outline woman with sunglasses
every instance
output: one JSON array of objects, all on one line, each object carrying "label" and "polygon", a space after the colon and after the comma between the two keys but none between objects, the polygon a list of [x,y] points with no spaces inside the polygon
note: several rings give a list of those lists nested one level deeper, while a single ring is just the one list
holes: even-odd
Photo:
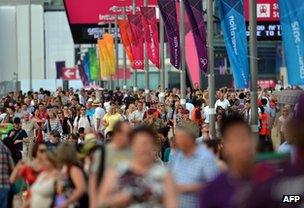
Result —
[{"label": "woman with sunglasses", "polygon": [[[43,156],[45,152],[47,149],[47,147],[45,143],[35,143],[34,148],[33,146],[32,158],[34,158],[30,161],[20,161],[14,169],[10,177],[10,181],[12,185],[13,184],[18,180],[23,178],[26,183],[26,184],[30,186],[36,181],[37,177],[42,170],[42,166]],[[28,201],[29,202],[31,194],[31,190],[29,189],[26,193],[26,201]]]}]

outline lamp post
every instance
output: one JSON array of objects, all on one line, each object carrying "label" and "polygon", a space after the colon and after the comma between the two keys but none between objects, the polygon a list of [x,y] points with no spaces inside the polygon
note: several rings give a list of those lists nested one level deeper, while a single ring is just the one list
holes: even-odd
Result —
[{"label": "lamp post", "polygon": [[[150,83],[149,76],[149,61],[147,53],[147,43],[145,40],[144,47],[144,61],[145,77],[145,90],[146,98],[146,102],[149,102],[149,81]],[[143,4],[145,5],[143,6],[148,6],[148,0],[144,0]]]},{"label": "lamp post", "polygon": [[208,86],[209,96],[209,116],[210,134],[212,138],[215,138],[216,133],[215,130],[215,113],[216,111],[214,107],[215,103],[215,85],[214,64],[214,56],[213,35],[214,31],[213,18],[213,0],[208,0],[207,9],[207,32],[208,52],[208,56],[209,62],[208,60],[209,66]]},{"label": "lamp post", "polygon": [[32,5],[32,0],[29,0],[29,89],[32,90],[33,90],[32,79],[32,7],[31,9]]},{"label": "lamp post", "polygon": [[181,57],[180,76],[180,81],[181,99],[181,103],[184,107],[186,103],[185,97],[186,99],[186,91],[185,93],[186,85],[186,74],[185,51],[185,15],[184,0],[180,0],[180,41]]},{"label": "lamp post", "polygon": [[[134,68],[133,73],[134,77],[134,81],[133,86],[134,84],[133,89],[135,91],[137,91],[137,72]],[[136,13],[136,0],[132,0],[132,14],[135,15]]]},{"label": "lamp post", "polygon": [[160,47],[160,54],[159,52],[160,58],[159,57],[160,63],[160,91],[161,89],[160,96],[160,101],[163,102],[164,102],[165,94],[164,96],[165,86],[165,65],[164,48],[164,22],[162,17],[160,14],[159,21],[160,41],[160,44],[159,49]]},{"label": "lamp post", "polygon": [[250,28],[250,57],[251,85],[252,89],[251,96],[251,115],[252,113],[251,120],[251,125],[253,133],[256,135],[258,134],[258,108],[257,101],[258,97],[257,92],[257,39],[256,35],[257,31],[257,15],[256,11],[257,9],[256,4],[256,0],[251,0],[249,1],[250,13],[250,18],[249,22]]}]

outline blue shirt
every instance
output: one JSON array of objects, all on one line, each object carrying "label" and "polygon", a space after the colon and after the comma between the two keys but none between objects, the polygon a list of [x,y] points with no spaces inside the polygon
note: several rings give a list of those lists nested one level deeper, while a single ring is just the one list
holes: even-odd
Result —
[{"label": "blue shirt", "polygon": [[[218,167],[217,167],[214,155],[203,145],[199,145],[193,155],[189,157],[184,156],[183,152],[179,151],[175,153],[174,160],[169,160],[169,165],[172,171],[175,180],[178,185],[195,184],[204,184],[213,180],[218,174]],[[184,193],[179,195],[179,208],[195,208],[199,206],[199,202],[198,193]]]}]

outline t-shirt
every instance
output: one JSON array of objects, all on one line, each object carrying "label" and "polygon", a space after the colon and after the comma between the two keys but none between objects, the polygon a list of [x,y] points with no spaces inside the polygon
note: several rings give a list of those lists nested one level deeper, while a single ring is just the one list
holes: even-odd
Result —
[{"label": "t-shirt", "polygon": [[80,118],[77,116],[74,121],[74,122],[73,126],[76,127],[78,128],[76,129],[82,128],[80,127],[87,128],[91,127],[90,121],[88,117],[86,116],[80,116]]},{"label": "t-shirt", "polygon": [[130,122],[133,120],[139,121],[143,121],[144,116],[145,112],[143,109],[143,111],[136,110],[130,114],[129,117],[128,116]]},{"label": "t-shirt", "polygon": [[[13,130],[15,129],[11,130],[8,134],[10,137],[11,132],[14,132],[14,135],[9,138],[13,140],[14,138],[14,141],[19,140],[23,140],[23,139],[28,137],[28,136],[25,130],[22,129],[18,130]],[[23,146],[22,143],[17,143],[19,144],[14,144],[15,147],[20,151],[22,151],[23,148],[21,147]]]},{"label": "t-shirt", "polygon": [[[100,107],[97,107],[95,110],[95,112],[93,116],[94,126],[96,131],[102,131],[104,127],[102,124],[102,120],[105,115],[106,114],[104,109]],[[100,122],[99,129],[97,129],[97,119],[100,119]]]},{"label": "t-shirt", "polygon": [[226,99],[225,98],[222,102],[220,99],[218,99],[215,104],[215,108],[216,110],[218,106],[219,108],[219,106],[226,110],[226,108],[227,110],[229,106],[230,108],[230,104],[228,100]]},{"label": "t-shirt", "polygon": [[27,121],[23,121],[22,126],[22,130],[23,128],[26,132],[29,138],[34,138],[34,133],[35,127],[37,130],[38,126],[37,123],[31,120]]}]

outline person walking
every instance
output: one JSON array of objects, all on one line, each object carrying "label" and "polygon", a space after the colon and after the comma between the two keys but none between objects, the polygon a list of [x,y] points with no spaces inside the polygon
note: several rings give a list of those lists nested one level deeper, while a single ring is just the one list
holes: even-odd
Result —
[{"label": "person walking", "polygon": [[199,206],[199,202],[198,193],[200,192],[204,185],[213,180],[217,176],[219,171],[216,162],[215,156],[203,145],[196,145],[196,139],[199,135],[199,131],[198,127],[190,122],[181,121],[177,126],[176,131],[175,137],[178,150],[172,158],[175,160],[169,160],[169,166],[172,171],[175,180],[177,184],[176,188],[179,194],[179,208],[195,208]]},{"label": "person walking", "polygon": [[14,168],[14,162],[10,151],[3,143],[1,139],[0,140],[0,208],[7,208],[12,207],[12,205],[10,199],[10,189],[11,185],[10,180],[10,175]]}]

